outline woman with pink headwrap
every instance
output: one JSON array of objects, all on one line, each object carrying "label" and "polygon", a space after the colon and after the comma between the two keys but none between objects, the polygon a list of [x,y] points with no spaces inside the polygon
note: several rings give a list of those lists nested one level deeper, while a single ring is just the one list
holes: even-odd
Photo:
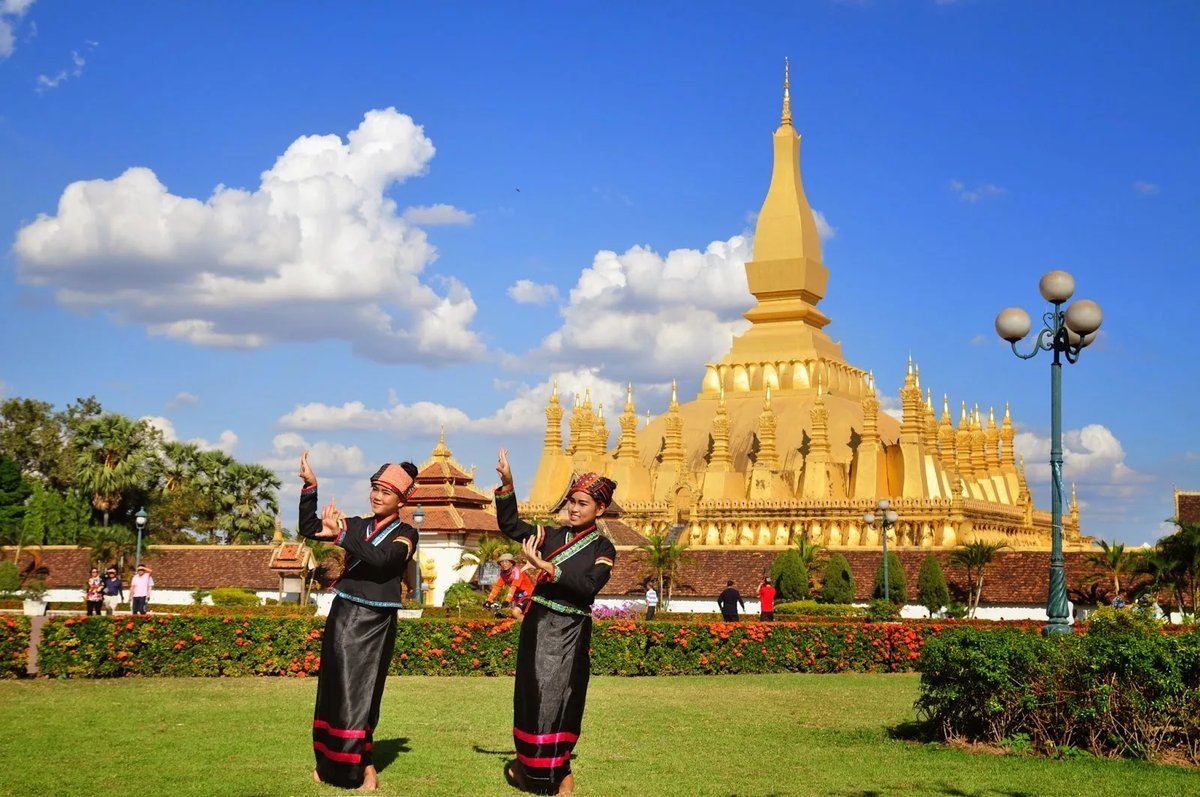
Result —
[{"label": "woman with pink headwrap", "polygon": [[419,542],[418,530],[400,520],[399,512],[414,488],[417,469],[412,463],[386,464],[371,479],[370,501],[372,514],[366,517],[345,517],[331,501],[318,516],[317,479],[307,462],[308,451],[302,457],[299,536],[332,542],[345,550],[343,573],[331,588],[335,596],[324,630],[313,727],[313,746],[316,759],[315,779],[329,784],[371,790],[378,788],[378,776],[372,759],[373,733],[379,719],[381,699],[395,644],[397,611],[401,606],[403,576]]},{"label": "woman with pink headwrap", "polygon": [[512,783],[521,789],[556,789],[558,794],[572,794],[575,783],[569,760],[580,734],[590,673],[591,608],[597,594],[609,579],[616,555],[615,546],[597,530],[597,521],[611,503],[616,483],[595,473],[583,474],[570,487],[565,500],[566,524],[555,528],[530,525],[518,517],[511,472],[505,448],[500,450],[497,469],[502,484],[495,492],[499,528],[511,539],[521,542],[526,560],[538,571],[532,598],[521,627],[514,691],[514,740],[518,759],[505,772]]}]

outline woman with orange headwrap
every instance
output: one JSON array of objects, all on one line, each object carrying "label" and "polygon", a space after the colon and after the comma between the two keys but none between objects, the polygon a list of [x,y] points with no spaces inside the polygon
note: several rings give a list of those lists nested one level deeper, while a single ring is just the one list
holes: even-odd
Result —
[{"label": "woman with orange headwrap", "polygon": [[323,783],[374,790],[379,786],[372,756],[373,732],[378,722],[383,689],[395,646],[397,611],[401,606],[403,576],[418,544],[418,530],[400,520],[399,513],[415,485],[417,470],[413,463],[386,464],[371,478],[371,517],[343,517],[332,501],[317,515],[317,478],[307,463],[308,451],[301,457],[300,537],[331,541],[346,551],[342,574],[331,588],[335,596],[324,630],[313,727],[313,746],[316,759],[315,779]]},{"label": "woman with orange headwrap", "polygon": [[567,524],[556,528],[531,525],[519,519],[506,449],[500,449],[497,468],[502,484],[495,492],[499,528],[510,538],[521,542],[526,559],[538,571],[532,598],[521,628],[514,691],[514,740],[518,759],[507,769],[508,778],[519,788],[543,790],[556,787],[558,794],[571,794],[575,785],[570,763],[572,751],[580,735],[590,672],[591,607],[597,594],[610,577],[616,554],[614,545],[597,530],[597,521],[611,503],[616,482],[594,473],[584,474],[571,485],[566,498]]}]

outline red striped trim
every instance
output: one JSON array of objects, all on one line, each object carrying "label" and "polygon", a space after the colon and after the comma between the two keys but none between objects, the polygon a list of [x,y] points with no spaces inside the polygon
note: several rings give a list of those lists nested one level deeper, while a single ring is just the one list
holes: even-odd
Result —
[{"label": "red striped trim", "polygon": [[526,732],[514,727],[513,732],[514,738],[533,744],[551,744],[566,741],[574,742],[578,740],[579,735],[567,732],[562,732],[547,734],[533,734]]},{"label": "red striped trim", "polygon": [[614,563],[612,559],[607,557],[599,557],[595,559],[595,564],[606,565],[610,567],[614,567]]},{"label": "red striped trim", "polygon": [[362,758],[361,754],[355,753],[344,753],[331,750],[323,744],[319,742],[314,742],[313,746],[315,750],[331,760],[346,763],[361,763]]},{"label": "red striped trim", "polygon": [[570,760],[570,753],[554,757],[529,757],[518,753],[517,757],[520,762],[531,767],[550,768],[560,766]]},{"label": "red striped trim", "polygon": [[333,727],[327,722],[323,720],[314,720],[313,727],[325,730],[332,735],[343,738],[366,738],[368,731],[360,729],[345,729]]}]

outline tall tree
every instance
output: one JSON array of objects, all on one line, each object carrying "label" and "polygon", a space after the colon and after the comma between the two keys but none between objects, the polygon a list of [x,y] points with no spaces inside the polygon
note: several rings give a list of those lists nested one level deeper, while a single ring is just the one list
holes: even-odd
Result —
[{"label": "tall tree", "polygon": [[0,402],[0,454],[14,459],[25,476],[62,490],[71,483],[73,469],[67,450],[67,439],[61,417],[55,414],[51,403],[25,398],[12,398]]},{"label": "tall tree", "polygon": [[241,544],[264,543],[270,540],[274,531],[275,518],[279,511],[276,492],[282,484],[274,472],[260,465],[234,462],[225,469],[221,486],[221,512],[219,526],[225,530],[227,542]]},{"label": "tall tree", "polygon": [[1083,579],[1084,585],[1107,581],[1112,584],[1114,598],[1121,593],[1121,577],[1135,569],[1137,559],[1131,552],[1127,552],[1123,543],[1100,540],[1095,543],[1101,550],[1084,556],[1084,564],[1094,567],[1095,571]]},{"label": "tall tree", "polygon": [[145,421],[134,421],[122,415],[111,413],[82,419],[77,425],[74,443],[76,450],[76,480],[78,487],[90,495],[94,507],[102,513],[105,527],[109,526],[110,514],[121,505],[127,493],[145,488],[150,479],[150,465],[159,433]]},{"label": "tall tree", "polygon": [[930,552],[923,562],[918,575],[918,594],[920,603],[927,609],[931,617],[949,604],[950,597],[948,587],[940,564],[936,556]]},{"label": "tall tree", "polygon": [[976,541],[956,549],[951,553],[950,561],[957,566],[963,567],[966,571],[969,587],[969,617],[974,618],[980,602],[986,569],[994,561],[996,553],[1009,546],[1004,543],[991,543]]},{"label": "tall tree", "polygon": [[1177,531],[1160,540],[1157,547],[1175,572],[1180,582],[1182,596],[1181,607],[1185,613],[1195,617],[1200,593],[1200,524],[1175,520]]},{"label": "tall tree", "polygon": [[28,538],[47,545],[76,544],[82,535],[86,535],[91,525],[92,509],[87,498],[72,489],[64,495],[35,481],[33,491],[28,501],[23,524]]},{"label": "tall tree", "polygon": [[[887,579],[888,587],[887,592],[890,602],[898,606],[902,606],[907,603],[907,577],[899,556],[893,551],[888,551],[887,557],[888,569]],[[883,599],[885,594],[884,585],[883,559],[877,571],[873,587],[872,597],[876,599]]]},{"label": "tall tree", "polygon": [[[115,565],[119,575],[133,567],[137,549],[137,541],[134,532],[122,526],[93,527],[80,539],[78,546],[89,549],[91,560],[103,566]],[[151,547],[144,540],[142,547],[143,556]]]},{"label": "tall tree", "polygon": [[16,534],[22,525],[26,509],[26,502],[32,491],[32,487],[24,477],[16,460],[7,456],[0,456],[0,535]]},{"label": "tall tree", "polygon": [[455,571],[468,567],[477,567],[488,562],[494,562],[499,555],[507,553],[517,556],[522,552],[519,544],[500,534],[484,533],[480,535],[477,545],[473,548],[463,551],[458,562],[454,567]]},{"label": "tall tree", "polygon": [[669,610],[673,586],[680,577],[687,552],[687,543],[682,541],[671,543],[663,535],[649,534],[646,543],[637,547],[645,553],[644,573],[658,583],[657,591],[661,598],[664,611]]}]

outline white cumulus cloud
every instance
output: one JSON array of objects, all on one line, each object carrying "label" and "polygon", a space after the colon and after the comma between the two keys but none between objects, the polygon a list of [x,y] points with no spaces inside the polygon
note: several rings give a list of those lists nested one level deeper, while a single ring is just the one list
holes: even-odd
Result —
[{"label": "white cumulus cloud", "polygon": [[[1134,470],[1127,466],[1122,444],[1112,431],[1100,424],[1091,424],[1063,433],[1063,468],[1064,490],[1069,490],[1069,483],[1086,484],[1095,494],[1117,497],[1135,496],[1152,477]],[[1025,430],[1014,436],[1014,452],[1024,457],[1027,476],[1033,482],[1050,483],[1050,439]]]},{"label": "white cumulus cloud", "polygon": [[555,301],[560,297],[557,287],[552,284],[541,284],[522,278],[507,289],[507,295],[517,303],[541,305]]},{"label": "white cumulus cloud", "polygon": [[181,391],[172,399],[167,404],[167,409],[174,410],[189,406],[194,406],[199,404],[200,400],[198,396],[186,391]]},{"label": "white cumulus cloud", "polygon": [[948,182],[950,190],[962,201],[973,204],[983,200],[999,197],[1007,193],[1006,188],[990,183],[984,183],[970,188],[962,181],[955,178]]},{"label": "white cumulus cloud", "polygon": [[[189,439],[185,441],[204,451],[220,451],[230,456],[234,454],[240,441],[237,435],[231,430],[223,430],[215,443],[199,437]],[[145,421],[161,432],[164,442],[174,442],[180,439],[171,419],[161,416],[143,416],[140,420]]]},{"label": "white cumulus cloud", "polygon": [[23,16],[33,4],[35,0],[0,0],[0,60],[6,59],[13,54],[15,48],[16,30]]},{"label": "white cumulus cloud", "polygon": [[714,241],[703,250],[683,249],[672,251],[664,257],[646,246],[634,246],[622,254],[601,250],[581,273],[561,312],[564,323],[524,358],[529,362],[548,363],[559,370],[582,365],[613,381],[664,382],[676,376],[697,373],[704,364],[725,355],[734,336],[749,327],[741,314],[756,303],[747,286],[744,264],[751,257],[752,247],[748,236],[738,235],[726,241]]},{"label": "white cumulus cloud", "polygon": [[470,225],[474,220],[474,215],[470,213],[446,204],[438,204],[427,206],[415,206],[406,209],[403,214],[403,219],[407,222],[416,226],[459,225]]},{"label": "white cumulus cloud", "polygon": [[437,253],[420,227],[402,217],[387,190],[425,172],[435,152],[433,143],[410,117],[391,108],[369,111],[345,140],[335,134],[298,137],[265,173],[254,191],[218,185],[206,200],[173,195],[150,168],[132,167],[115,179],[72,182],[63,192],[55,215],[43,215],[19,231],[14,248],[22,281],[51,288],[61,304],[79,310],[102,309],[124,322],[143,324],[152,333],[207,346],[256,347],[279,341],[346,340],[356,353],[384,362],[445,362],[478,359],[484,347],[470,326],[477,308],[467,288],[453,277],[421,279]]}]

